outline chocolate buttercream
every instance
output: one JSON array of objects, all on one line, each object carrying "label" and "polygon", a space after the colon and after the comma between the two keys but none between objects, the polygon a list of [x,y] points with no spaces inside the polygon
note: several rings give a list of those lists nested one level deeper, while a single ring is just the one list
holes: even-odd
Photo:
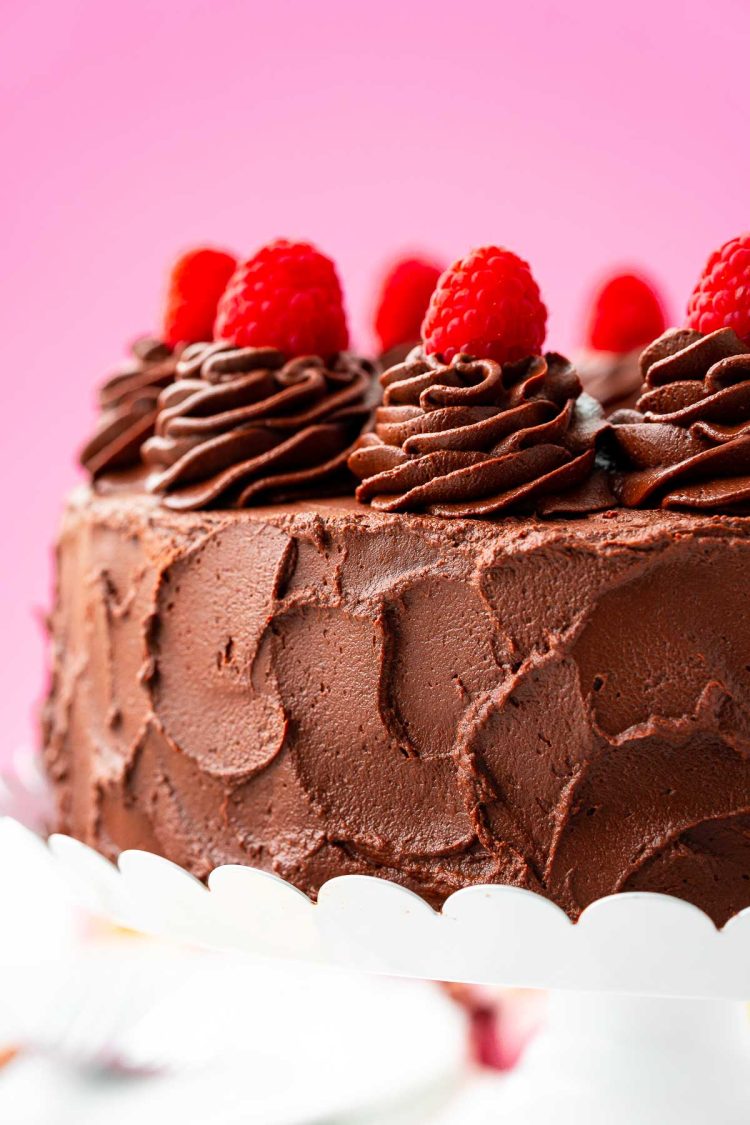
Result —
[{"label": "chocolate buttercream", "polygon": [[132,360],[105,383],[99,393],[100,416],[94,433],[80,453],[80,462],[93,477],[139,465],[143,443],[153,434],[159,394],[174,379],[177,357],[169,346],[156,339],[145,337],[135,341],[132,347]]},{"label": "chocolate buttercream", "polygon": [[347,478],[346,458],[370,416],[369,402],[375,369],[368,361],[342,353],[329,364],[317,357],[300,357],[287,361],[282,353],[272,348],[238,348],[221,342],[194,345],[184,351],[177,368],[177,381],[161,395],[154,436],[144,445],[143,458],[153,471],[148,488],[163,495],[165,505],[178,511],[210,507],[241,507],[296,495],[330,491]]},{"label": "chocolate buttercream", "polygon": [[641,393],[642,381],[640,362],[641,349],[624,353],[618,353],[589,349],[580,353],[576,358],[576,368],[580,376],[584,390],[602,404],[606,416],[620,409],[630,409],[634,407]]},{"label": "chocolate buttercream", "polygon": [[410,342],[397,345],[395,345],[379,355],[378,360],[381,371],[385,371],[394,366],[404,363],[413,350],[420,347],[420,343],[417,339]]},{"label": "chocolate buttercream", "polygon": [[385,511],[422,511],[446,517],[487,516],[514,510],[585,512],[609,506],[613,501],[603,472],[595,470],[595,437],[602,424],[600,407],[587,397],[582,398],[579,377],[566,359],[553,353],[502,366],[493,360],[478,360],[459,354],[448,365],[416,348],[404,362],[382,374],[383,405],[376,410],[374,431],[363,436],[349,459],[349,466],[362,482],[357,490],[357,498]]},{"label": "chocolate buttercream", "polygon": [[52,619],[53,679],[46,715],[46,761],[60,800],[60,826],[112,857],[125,847],[141,847],[164,855],[203,877],[218,863],[247,863],[275,872],[311,895],[334,874],[367,873],[397,880],[436,904],[465,884],[496,882],[531,888],[558,903],[573,917],[600,895],[631,889],[665,891],[693,901],[719,923],[750,904],[750,603],[750,519],[727,515],[627,509],[576,519],[453,520],[383,512],[343,498],[242,510],[174,513],[138,489],[104,494],[84,488],[70,500],[58,547],[58,596]]},{"label": "chocolate buttercream", "polygon": [[622,503],[629,507],[645,506],[713,510],[747,510],[750,506],[750,348],[728,327],[706,335],[690,329],[669,329],[640,355],[644,382],[636,410],[614,413],[611,432],[615,461],[620,471],[616,488]]}]

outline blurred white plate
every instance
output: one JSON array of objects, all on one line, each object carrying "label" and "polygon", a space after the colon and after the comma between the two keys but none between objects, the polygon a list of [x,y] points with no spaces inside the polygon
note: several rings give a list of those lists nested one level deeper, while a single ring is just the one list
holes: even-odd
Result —
[{"label": "blurred white plate", "polygon": [[170,987],[149,1013],[123,1037],[118,1050],[133,1064],[166,1066],[160,1074],[146,1078],[87,1078],[41,1056],[19,1060],[0,1073],[0,1121],[21,1125],[121,1125],[178,1122],[182,1125],[246,1125],[296,1125],[303,1122],[345,1122],[381,1112],[395,1122],[399,1107],[450,1088],[464,1068],[465,1044],[463,1018],[434,986],[420,982],[390,980],[314,968],[225,957],[177,955],[185,978],[175,987],[175,958],[167,951],[129,949],[126,941],[120,949],[96,953],[98,980],[102,977],[102,958],[110,958],[110,973],[142,974],[150,974],[158,997],[161,967]]}]

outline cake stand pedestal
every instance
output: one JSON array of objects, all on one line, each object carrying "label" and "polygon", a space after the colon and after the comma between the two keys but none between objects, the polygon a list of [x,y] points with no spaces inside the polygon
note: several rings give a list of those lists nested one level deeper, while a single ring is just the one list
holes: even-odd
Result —
[{"label": "cake stand pedestal", "polygon": [[[273,875],[237,865],[216,868],[205,886],[176,865],[145,852],[123,852],[116,867],[74,839],[54,835],[49,842],[49,862],[58,865],[79,899],[89,909],[136,930],[193,944],[399,976],[550,989],[550,1020],[511,1077],[482,1087],[447,1118],[452,1124],[607,1125],[745,1125],[750,1119],[750,1046],[744,1000],[750,997],[750,909],[735,916],[720,932],[699,909],[668,896],[639,893],[612,896],[592,904],[574,926],[555,905],[527,891],[501,886],[471,887],[453,894],[438,913],[413,893],[384,880],[360,876],[340,877],[322,886],[317,903]],[[38,838],[14,821],[0,821],[0,850],[40,847]]]}]

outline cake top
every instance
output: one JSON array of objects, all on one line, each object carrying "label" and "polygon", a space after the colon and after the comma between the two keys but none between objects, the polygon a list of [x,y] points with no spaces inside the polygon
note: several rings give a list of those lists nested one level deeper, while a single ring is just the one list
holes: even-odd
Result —
[{"label": "cake top", "polygon": [[374,365],[347,353],[349,335],[341,285],[333,262],[309,243],[276,240],[240,264],[226,252],[199,248],[180,257],[170,276],[162,324],[162,342],[154,342],[133,367],[104,386],[100,423],[81,460],[94,476],[144,463],[151,471],[146,488],[162,494],[165,506],[183,510],[215,506],[242,506],[304,494],[352,489],[346,463],[353,444],[370,418]]},{"label": "cake top", "polygon": [[[420,511],[445,518],[487,518],[501,515],[574,516],[619,505],[745,512],[750,498],[750,234],[731,240],[712,254],[689,301],[686,327],[661,332],[639,356],[637,409],[616,410],[607,421],[600,402],[583,392],[581,379],[566,358],[544,348],[548,312],[528,263],[507,248],[489,245],[471,251],[438,276],[422,319],[420,343],[382,374],[378,396],[375,364],[351,354],[342,287],[334,263],[310,243],[276,239],[242,262],[226,251],[198,247],[179,258],[170,276],[159,337],[136,341],[129,363],[106,382],[100,393],[100,419],[80,458],[94,479],[146,466],[146,488],[173,509],[241,507],[313,495],[350,493],[358,476],[357,499],[386,511]],[[590,345],[631,364],[634,341],[664,323],[663,303],[644,279],[629,273],[610,279],[597,298],[589,334]],[[397,338],[413,332],[438,268],[420,259],[399,262],[383,291],[378,321],[381,346],[405,347]]]},{"label": "cake top", "polygon": [[375,411],[374,431],[363,436],[348,463],[361,482],[356,497],[388,511],[422,511],[445,517],[484,517],[510,511],[579,513],[609,506],[614,501],[603,473],[595,472],[596,438],[603,425],[601,408],[592,400],[581,397],[581,382],[569,362],[555,353],[540,354],[546,331],[547,311],[528,264],[509,250],[488,245],[455,262],[440,278],[422,325],[422,345],[382,376],[383,402]]},{"label": "cake top", "polygon": [[750,234],[729,241],[712,254],[689,300],[686,328],[668,330],[643,351],[640,361],[643,382],[635,410],[622,411],[612,415],[611,450],[616,471],[615,486],[620,502],[628,507],[643,506],[746,512],[750,503],[750,253]]}]

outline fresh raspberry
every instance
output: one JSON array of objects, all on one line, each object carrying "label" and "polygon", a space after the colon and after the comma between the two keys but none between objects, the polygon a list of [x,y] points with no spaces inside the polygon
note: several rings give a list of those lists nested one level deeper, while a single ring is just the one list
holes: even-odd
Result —
[{"label": "fresh raspberry", "polygon": [[215,325],[215,337],[238,346],[275,347],[287,356],[316,355],[326,359],[348,347],[348,332],[340,282],[333,262],[310,244],[277,240],[264,247],[253,257],[239,265],[219,302]]},{"label": "fresh raspberry", "polygon": [[441,277],[431,299],[422,327],[422,337],[426,353],[439,355],[448,363],[459,352],[479,358],[490,358],[502,363],[515,361],[540,352],[545,338],[547,311],[528,264],[509,250],[492,245],[474,250],[451,266]]},{"label": "fresh raspberry", "polygon": [[750,231],[730,240],[711,254],[688,303],[686,325],[705,334],[727,326],[750,345]]},{"label": "fresh raspberry", "polygon": [[416,342],[420,339],[422,322],[431,297],[442,271],[441,267],[420,258],[404,258],[394,263],[383,279],[376,309],[374,325],[381,352],[386,352],[397,346]]},{"label": "fresh raspberry", "polygon": [[236,267],[236,259],[228,253],[208,248],[197,248],[182,255],[173,266],[169,279],[162,324],[162,340],[172,347],[185,343],[207,341],[212,339],[217,303]]},{"label": "fresh raspberry", "polygon": [[664,303],[653,285],[642,275],[631,273],[615,274],[607,279],[596,292],[592,304],[587,331],[587,344],[591,349],[623,354],[645,346],[663,333],[666,327],[666,317]]}]

